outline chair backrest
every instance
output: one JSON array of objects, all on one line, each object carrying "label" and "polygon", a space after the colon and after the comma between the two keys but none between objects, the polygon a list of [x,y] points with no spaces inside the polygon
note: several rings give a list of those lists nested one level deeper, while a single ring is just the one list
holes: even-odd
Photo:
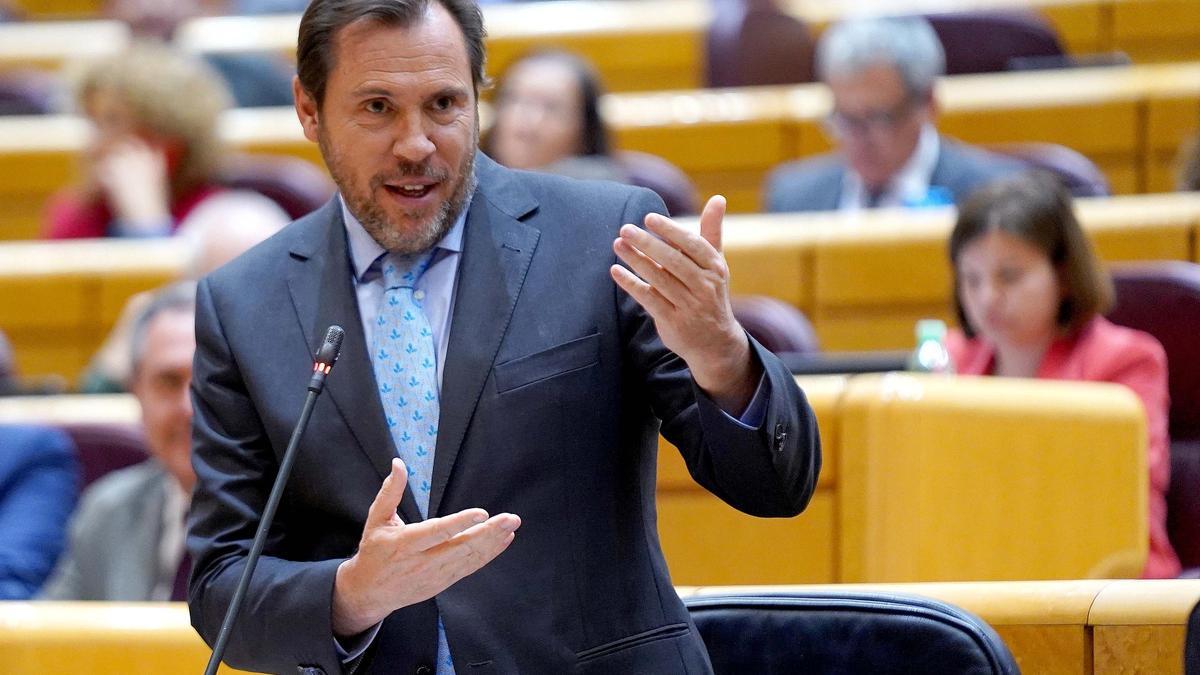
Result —
[{"label": "chair backrest", "polygon": [[35,70],[15,70],[0,74],[0,116],[15,115],[38,115],[53,112],[57,81],[53,75]]},{"label": "chair backrest", "polygon": [[142,462],[148,457],[144,435],[140,426],[120,423],[67,423],[60,426],[72,439],[77,450],[81,471],[81,490],[110,472]]},{"label": "chair backrest", "polygon": [[1004,675],[1020,673],[1014,659],[1001,638],[977,616],[943,602],[919,597],[879,593],[833,592],[693,597],[684,601],[705,643],[716,674],[866,673],[881,674],[898,673]]},{"label": "chair backrest", "polygon": [[1064,57],[1066,53],[1055,29],[1045,18],[1033,11],[1012,10],[1008,11],[972,11],[937,13],[925,15],[942,43],[946,57],[947,75],[1009,71],[1013,59],[1036,57]]},{"label": "chair backrest", "polygon": [[1058,176],[1074,197],[1111,196],[1110,186],[1102,171],[1087,157],[1069,147],[1052,143],[1025,142],[990,145],[990,150],[1015,158],[1034,168],[1046,170]]},{"label": "chair backrest", "polygon": [[1195,326],[1200,325],[1200,264],[1178,261],[1165,261],[1115,266],[1112,273],[1116,292],[1116,303],[1108,316],[1113,322],[1150,333],[1162,344],[1167,355],[1169,390],[1171,404],[1169,416],[1171,441],[1171,485],[1168,495],[1168,530],[1171,541],[1185,568],[1200,566],[1200,481],[1200,341],[1195,338]]},{"label": "chair backrest", "polygon": [[708,87],[727,87],[812,82],[814,43],[807,26],[795,17],[780,11],[772,0],[714,0],[714,19],[706,36],[706,82]]},{"label": "chair backrest", "polygon": [[231,159],[223,169],[221,182],[231,188],[252,190],[272,199],[292,218],[299,218],[318,208],[331,198],[336,188],[326,172],[315,164],[300,158],[278,155],[241,154]]},{"label": "chair backrest", "polygon": [[1185,637],[1185,654],[1184,675],[1200,675],[1200,604],[1197,604],[1190,614]]},{"label": "chair backrest", "polygon": [[683,171],[667,160],[652,154],[635,151],[618,151],[615,155],[616,161],[631,184],[650,189],[657,193],[663,200],[672,216],[693,215],[699,212],[696,188],[690,179]]},{"label": "chair backrest", "polygon": [[732,298],[732,307],[735,317],[746,331],[769,350],[776,354],[793,353],[811,353],[819,350],[819,342],[811,323],[801,311],[790,304],[770,296],[736,296]]}]

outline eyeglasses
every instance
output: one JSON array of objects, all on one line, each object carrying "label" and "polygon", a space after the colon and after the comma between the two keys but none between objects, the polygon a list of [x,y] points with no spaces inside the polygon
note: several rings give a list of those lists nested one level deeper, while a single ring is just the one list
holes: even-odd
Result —
[{"label": "eyeglasses", "polygon": [[825,118],[824,125],[827,132],[836,138],[874,136],[885,136],[891,133],[914,112],[920,103],[919,99],[908,97],[889,110],[876,111],[861,115],[850,115],[836,109]]}]

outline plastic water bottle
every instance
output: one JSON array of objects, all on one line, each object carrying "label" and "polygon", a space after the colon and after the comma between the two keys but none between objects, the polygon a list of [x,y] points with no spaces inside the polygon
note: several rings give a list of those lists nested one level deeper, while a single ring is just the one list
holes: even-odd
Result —
[{"label": "plastic water bottle", "polygon": [[945,342],[947,330],[946,325],[943,321],[935,319],[924,319],[917,322],[916,327],[916,347],[910,359],[909,369],[918,372],[952,374],[954,370]]}]

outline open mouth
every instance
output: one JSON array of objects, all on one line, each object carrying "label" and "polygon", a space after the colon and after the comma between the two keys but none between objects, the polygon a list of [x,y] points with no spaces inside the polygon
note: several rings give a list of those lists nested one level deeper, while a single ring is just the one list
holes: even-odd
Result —
[{"label": "open mouth", "polygon": [[385,184],[384,186],[391,194],[401,197],[411,199],[419,199],[424,197],[430,193],[437,184],[401,184],[397,185],[391,184]]}]

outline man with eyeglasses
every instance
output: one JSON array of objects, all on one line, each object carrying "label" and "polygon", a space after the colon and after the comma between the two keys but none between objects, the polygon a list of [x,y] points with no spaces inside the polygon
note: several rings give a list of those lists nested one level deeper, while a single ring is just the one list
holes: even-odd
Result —
[{"label": "man with eyeglasses", "polygon": [[772,172],[766,188],[766,209],[773,212],[810,211],[949,204],[956,202],[978,186],[1004,174],[1022,169],[1021,164],[942,137],[933,126],[938,112],[933,87],[945,68],[945,57],[935,32],[923,18],[867,18],[840,23],[826,32],[818,47],[817,59],[820,78],[830,87],[834,108],[826,120],[826,130],[838,147],[837,153],[782,165]]}]

